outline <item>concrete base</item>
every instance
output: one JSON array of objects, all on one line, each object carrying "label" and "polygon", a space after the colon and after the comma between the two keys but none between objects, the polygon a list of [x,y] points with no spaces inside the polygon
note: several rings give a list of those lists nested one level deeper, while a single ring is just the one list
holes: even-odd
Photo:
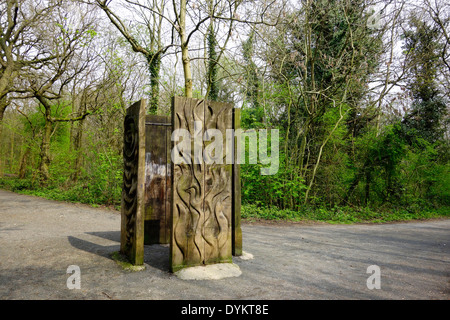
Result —
[{"label": "concrete base", "polygon": [[243,251],[241,256],[237,256],[242,260],[250,260],[254,259],[254,256],[250,253]]},{"label": "concrete base", "polygon": [[231,263],[221,263],[209,265],[184,268],[174,273],[179,278],[183,280],[217,280],[225,278],[234,277],[239,277],[242,273],[238,265]]}]

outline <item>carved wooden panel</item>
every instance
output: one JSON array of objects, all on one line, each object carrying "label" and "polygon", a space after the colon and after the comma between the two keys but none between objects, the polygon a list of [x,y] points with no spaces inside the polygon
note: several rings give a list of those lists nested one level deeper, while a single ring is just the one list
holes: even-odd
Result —
[{"label": "carved wooden panel", "polygon": [[130,262],[136,265],[142,265],[144,254],[144,243],[143,239],[144,227],[144,204],[145,150],[145,118],[146,100],[141,100],[128,108],[126,114],[124,122],[124,141],[123,156],[124,164],[123,183],[121,213],[121,244],[120,251],[129,258]]},{"label": "carved wooden panel", "polygon": [[147,115],[145,128],[146,136],[145,159],[145,211],[144,244],[148,245],[157,243],[168,244],[170,239],[170,213],[170,203],[171,199],[170,192],[171,188],[170,173],[170,147],[171,127],[170,118],[165,116]]},{"label": "carved wooden panel", "polygon": [[[223,163],[206,164],[202,156],[199,157],[195,150],[204,150],[206,146],[218,137],[213,138],[209,141],[204,141],[205,133],[207,129],[218,129],[222,134],[223,143],[225,147],[226,129],[233,129],[232,105],[201,100],[175,97],[173,102],[172,113],[172,120],[173,130],[184,129],[190,133],[191,139],[191,163],[172,163],[172,222],[171,245],[171,270],[175,271],[183,267],[222,262],[231,262],[232,246],[232,188],[233,184],[232,165],[226,163],[226,151],[224,146],[222,151]],[[172,147],[179,142],[174,141]]]},{"label": "carved wooden panel", "polygon": [[[194,266],[202,263],[204,254],[204,242],[201,231],[203,224],[204,217],[203,212],[203,199],[204,181],[203,177],[204,163],[192,164],[172,163],[172,213],[171,254],[171,270],[175,271],[185,266]],[[197,100],[175,97],[172,110],[172,120],[173,130],[180,129],[186,129],[192,136],[192,145],[194,145],[194,122],[199,121],[203,123],[204,111],[204,102]],[[204,130],[200,130],[197,134],[202,135]],[[193,160],[192,157],[188,157],[189,161]]]},{"label": "carved wooden panel", "polygon": [[[207,264],[219,262],[231,262],[232,250],[232,185],[232,164],[226,162],[226,129],[233,129],[232,116],[233,107],[230,104],[208,101],[205,106],[204,125],[205,132],[211,129],[219,130],[222,134],[222,158],[219,163],[205,164],[204,177],[204,197],[203,206],[204,218],[203,237],[205,241],[205,252],[204,263]],[[204,141],[204,151],[211,142],[213,141]],[[205,134],[207,140],[220,138],[216,136],[213,138]],[[208,157],[208,153],[205,152],[204,160]]]}]

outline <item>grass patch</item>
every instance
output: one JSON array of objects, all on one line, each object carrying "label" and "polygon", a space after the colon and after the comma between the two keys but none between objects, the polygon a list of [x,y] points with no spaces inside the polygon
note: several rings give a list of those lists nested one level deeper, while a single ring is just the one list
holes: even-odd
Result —
[{"label": "grass patch", "polygon": [[241,213],[242,218],[251,221],[255,219],[294,221],[319,221],[334,224],[372,223],[382,223],[440,218],[450,218],[450,207],[446,206],[438,208],[419,208],[415,207],[399,209],[380,209],[376,210],[365,207],[358,208],[350,207],[318,208],[310,207],[305,207],[300,211],[295,211],[286,209],[270,208],[263,207],[252,204],[242,204]]},{"label": "grass patch", "polygon": [[[121,197],[120,193],[114,194],[106,197],[102,194],[98,194],[90,184],[82,182],[70,185],[64,185],[58,186],[54,184],[50,184],[46,187],[39,186],[38,184],[29,179],[21,179],[10,177],[6,177],[4,178],[0,178],[0,188],[22,194],[31,195],[53,200],[66,202],[87,204],[93,207],[97,208],[101,206],[107,206],[112,207],[117,210],[120,210],[120,203]],[[104,193],[109,193],[105,191]]]}]

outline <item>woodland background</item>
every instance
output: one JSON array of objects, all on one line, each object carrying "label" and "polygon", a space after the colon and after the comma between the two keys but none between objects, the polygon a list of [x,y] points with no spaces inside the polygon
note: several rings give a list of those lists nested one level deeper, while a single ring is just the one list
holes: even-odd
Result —
[{"label": "woodland background", "polygon": [[242,109],[242,128],[280,129],[280,168],[275,176],[260,176],[261,164],[241,166],[243,218],[325,220],[333,222],[386,221],[448,216],[450,201],[449,148],[450,40],[450,5],[442,0],[393,1],[333,0],[124,0],[120,1],[90,0],[5,0],[0,5],[0,188],[61,200],[119,207],[122,187],[123,121],[126,107],[142,98],[148,99],[148,114],[170,115],[171,98],[175,95],[229,102]]}]

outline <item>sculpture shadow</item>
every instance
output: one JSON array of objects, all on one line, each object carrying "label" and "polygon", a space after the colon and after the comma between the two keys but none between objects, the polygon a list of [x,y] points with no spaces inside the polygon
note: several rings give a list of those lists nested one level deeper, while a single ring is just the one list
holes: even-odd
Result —
[{"label": "sculpture shadow", "polygon": [[[86,234],[95,236],[112,241],[117,242],[117,245],[103,245],[90,241],[71,236],[68,236],[68,241],[74,248],[98,255],[113,260],[111,254],[120,250],[120,231],[104,231],[100,232],[87,232]],[[170,249],[168,245],[153,244],[153,245],[144,245],[144,263],[152,267],[165,272],[169,272],[169,259]]]}]

